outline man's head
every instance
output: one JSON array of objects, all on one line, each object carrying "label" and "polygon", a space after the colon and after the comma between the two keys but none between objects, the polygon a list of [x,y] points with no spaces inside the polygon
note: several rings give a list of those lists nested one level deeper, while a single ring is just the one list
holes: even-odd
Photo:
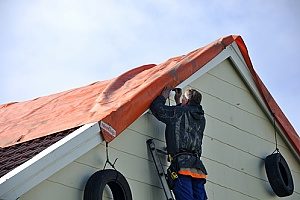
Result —
[{"label": "man's head", "polygon": [[201,103],[202,97],[201,93],[194,89],[187,89],[185,92],[182,100],[182,104],[195,104],[199,105]]}]

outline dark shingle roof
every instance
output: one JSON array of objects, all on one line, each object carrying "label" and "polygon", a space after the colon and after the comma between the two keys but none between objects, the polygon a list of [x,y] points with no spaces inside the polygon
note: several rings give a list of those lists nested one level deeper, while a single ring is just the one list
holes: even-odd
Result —
[{"label": "dark shingle roof", "polygon": [[79,127],[75,127],[77,128],[74,128],[63,131],[50,135],[29,141],[18,144],[4,148],[0,148],[0,177],[4,176],[6,174],[27,161],[45,149],[66,136],[76,130]]}]

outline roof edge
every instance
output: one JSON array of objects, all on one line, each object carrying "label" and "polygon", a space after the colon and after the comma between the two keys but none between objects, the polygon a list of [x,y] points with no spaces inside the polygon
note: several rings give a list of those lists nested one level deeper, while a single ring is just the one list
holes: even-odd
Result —
[{"label": "roof edge", "polygon": [[267,88],[254,69],[246,46],[241,36],[238,36],[235,40],[236,43],[242,55],[247,66],[251,73],[258,90],[269,110],[269,111],[275,120],[277,122],[293,148],[296,152],[298,156],[298,160],[300,157],[300,138],[297,133],[296,131],[283,112]]},{"label": "roof edge", "polygon": [[86,124],[44,150],[26,162],[16,168],[7,174],[0,178],[0,199],[7,200],[14,200],[16,199],[47,178],[67,165],[97,145],[103,142],[103,140],[100,136],[100,128],[98,122]]}]

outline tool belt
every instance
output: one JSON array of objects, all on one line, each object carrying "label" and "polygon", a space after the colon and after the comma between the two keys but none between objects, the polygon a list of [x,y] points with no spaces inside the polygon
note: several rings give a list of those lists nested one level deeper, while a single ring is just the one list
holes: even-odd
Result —
[{"label": "tool belt", "polygon": [[180,168],[177,162],[177,158],[182,155],[187,155],[194,156],[198,158],[200,157],[199,154],[195,153],[187,152],[183,151],[185,152],[180,152],[172,156],[171,154],[168,154],[168,161],[171,162],[171,165],[168,167],[166,177],[167,177],[167,181],[170,189],[172,190],[174,187],[175,180],[178,178],[178,172],[180,169]]}]

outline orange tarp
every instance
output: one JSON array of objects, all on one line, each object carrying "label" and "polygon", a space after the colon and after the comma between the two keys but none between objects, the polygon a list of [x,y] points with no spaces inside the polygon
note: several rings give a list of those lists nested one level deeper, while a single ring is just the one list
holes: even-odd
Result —
[{"label": "orange tarp", "polygon": [[158,65],[145,65],[131,70],[112,80],[97,82],[87,86],[52,95],[38,98],[33,100],[19,103],[5,104],[0,106],[0,146],[3,147],[30,140],[88,123],[101,121],[102,133],[104,139],[108,142],[112,140],[138,118],[142,114],[147,110],[155,97],[160,94],[161,90],[166,86],[176,86],[181,83],[215,57],[231,43],[236,42],[253,76],[253,78],[271,112],[275,114],[276,120],[280,124],[286,135],[298,154],[300,155],[300,140],[298,135],[253,69],[245,44],[240,36],[228,36],[219,39],[186,55],[172,58]]}]

